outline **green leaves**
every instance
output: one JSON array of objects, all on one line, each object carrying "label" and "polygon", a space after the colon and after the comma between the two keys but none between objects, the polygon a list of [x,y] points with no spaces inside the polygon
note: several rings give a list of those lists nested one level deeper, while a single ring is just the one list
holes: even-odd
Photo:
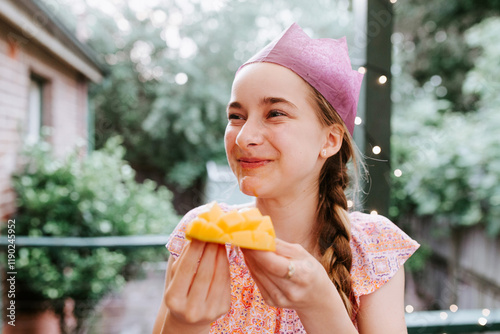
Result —
[{"label": "green leaves", "polygon": [[[467,74],[463,86],[464,92],[477,94],[479,98],[476,111],[465,114],[453,112],[451,103],[445,100],[438,100],[429,93],[420,92],[417,98],[400,93],[404,102],[396,103],[393,118],[393,166],[402,170],[404,174],[398,178],[393,176],[393,207],[391,211],[395,216],[404,213],[433,216],[436,222],[445,222],[451,227],[484,224],[488,233],[495,236],[500,234],[500,211],[498,207],[500,188],[500,139],[498,132],[500,121],[498,90],[494,91],[500,82],[500,70],[495,65],[500,55],[500,38],[491,35],[500,25],[500,18],[486,20],[468,30],[465,34],[468,43],[479,50],[475,65]],[[403,76],[394,80],[404,80]],[[403,85],[395,84],[396,89]]]},{"label": "green leaves", "polygon": [[[135,182],[135,172],[123,159],[125,152],[119,137],[113,137],[98,151],[83,159],[74,154],[64,159],[56,159],[52,154],[50,147],[43,143],[24,151],[25,168],[13,178],[15,189],[18,195],[16,222],[16,236],[75,236],[80,237],[165,234],[170,233],[179,220],[171,205],[171,192],[149,180],[141,184]],[[90,310],[89,306],[97,302],[107,293],[122,286],[130,273],[137,273],[137,269],[143,261],[158,260],[166,256],[166,252],[151,253],[147,250],[134,250],[134,255],[121,250],[102,249],[86,249],[20,248],[17,262],[18,280],[21,286],[19,299],[36,300],[50,300],[54,308],[63,300],[69,297],[77,301],[77,317]],[[79,308],[79,301],[85,301],[84,305]]]},{"label": "green leaves", "polygon": [[[479,2],[470,0],[444,1],[434,1],[415,0],[411,1],[399,2],[394,6],[396,14],[396,30],[404,34],[405,38],[405,50],[407,58],[404,64],[405,69],[423,86],[433,75],[439,75],[442,80],[442,85],[447,91],[436,96],[445,97],[453,103],[455,111],[474,111],[476,99],[474,95],[464,94],[462,89],[465,76],[476,64],[476,48],[464,39],[464,32],[474,25],[491,16],[497,16],[500,12],[500,2],[496,0],[484,1]],[[493,29],[490,33],[494,33]]]},{"label": "green leaves", "polygon": [[498,60],[500,57],[500,37],[498,33],[500,26],[500,18],[494,17],[485,20],[466,31],[465,39],[470,47],[474,48],[479,55],[475,58],[475,65],[473,69],[468,72],[463,85],[463,89],[465,93],[478,95],[481,99],[480,104],[480,108],[495,109],[500,101],[500,97],[498,93],[500,89],[500,82],[498,66]]}]

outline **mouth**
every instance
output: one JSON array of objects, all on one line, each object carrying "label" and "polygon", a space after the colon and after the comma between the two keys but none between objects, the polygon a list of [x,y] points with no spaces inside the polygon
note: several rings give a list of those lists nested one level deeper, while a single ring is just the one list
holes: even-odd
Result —
[{"label": "mouth", "polygon": [[271,162],[271,160],[259,158],[239,158],[237,160],[240,166],[244,169],[252,169],[262,167],[266,165]]}]

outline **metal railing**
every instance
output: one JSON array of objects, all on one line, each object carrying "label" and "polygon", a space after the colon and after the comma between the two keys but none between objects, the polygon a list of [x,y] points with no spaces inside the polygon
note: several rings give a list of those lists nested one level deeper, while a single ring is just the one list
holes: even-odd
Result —
[{"label": "metal railing", "polygon": [[[120,236],[98,237],[39,237],[17,236],[15,238],[15,243],[16,247],[40,247],[63,248],[98,248],[102,247],[107,248],[123,248],[146,247],[156,247],[163,246],[167,243],[169,236],[167,235],[144,235],[140,236]],[[0,246],[4,247],[10,244],[6,236],[0,236]]]},{"label": "metal railing", "polygon": [[[406,321],[409,334],[476,333],[491,333],[497,331],[500,333],[500,309],[488,310],[490,309],[483,309],[481,310],[458,310],[454,312],[448,310],[436,311],[424,311],[414,312],[406,314]],[[164,247],[168,239],[169,235],[145,235],[143,236],[124,236],[102,237],[38,237],[16,236],[15,241],[16,247],[41,247],[64,248],[97,248],[102,247],[111,249],[116,248],[153,247]],[[10,243],[6,236],[0,236],[0,247],[4,248]]]},{"label": "metal railing", "polygon": [[413,312],[405,315],[409,334],[423,334],[444,333],[448,334],[453,333],[481,333],[498,331],[500,334],[500,309],[493,309],[495,310],[485,309],[480,310],[474,309],[463,309],[454,312],[447,310]]}]

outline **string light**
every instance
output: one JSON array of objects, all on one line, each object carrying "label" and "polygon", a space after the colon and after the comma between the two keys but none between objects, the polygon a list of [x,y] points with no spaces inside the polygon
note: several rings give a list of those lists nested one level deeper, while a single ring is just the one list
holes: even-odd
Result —
[{"label": "string light", "polygon": [[180,72],[175,75],[175,79],[176,84],[181,85],[183,85],[187,83],[188,79],[188,77],[186,73]]},{"label": "string light", "polygon": [[354,204],[352,200],[348,200],[347,203],[348,208],[352,208]]},{"label": "string light", "polygon": [[482,310],[482,315],[486,317],[490,315],[490,310],[485,308],[485,309]]},{"label": "string light", "polygon": [[405,311],[408,313],[412,313],[414,311],[414,307],[412,305],[408,305],[405,307]]},{"label": "string light", "polygon": [[446,320],[448,318],[448,314],[446,312],[442,312],[440,313],[440,317],[442,320]]},{"label": "string light", "polygon": [[394,4],[398,1],[396,0],[390,0],[391,3]]},{"label": "string light", "polygon": [[451,312],[457,312],[458,308],[458,306],[454,304],[451,304],[449,308]]},{"label": "string light", "polygon": [[[368,69],[373,70],[379,73],[387,73],[382,69],[375,66],[370,66],[370,64],[365,64],[367,65],[358,67],[357,71],[362,74],[366,73]],[[388,76],[381,74],[377,80],[380,85],[384,85],[388,80]],[[382,152],[381,146],[374,146],[372,149],[373,154],[378,155]],[[363,123],[363,120],[359,117],[355,117],[355,125],[359,125]],[[366,133],[368,142],[374,142],[373,138],[371,138],[370,133]],[[394,171],[397,177],[401,176],[402,174],[400,169]],[[409,305],[405,308],[412,311],[406,312],[410,313],[413,312],[413,306]],[[375,209],[370,212],[371,215],[378,215],[378,213]],[[397,0],[389,0],[393,4],[397,2]],[[381,159],[387,159],[388,162],[390,160],[382,155]]]},{"label": "string light", "polygon": [[400,169],[396,169],[395,171],[394,169],[394,175],[397,177],[401,177],[402,175],[402,171]]},{"label": "string light", "polygon": [[478,320],[479,325],[484,326],[487,324],[487,319],[483,317],[480,317]]},{"label": "string light", "polygon": [[388,79],[387,80],[387,76],[383,75],[382,75],[378,78],[378,82],[381,84],[385,84],[386,83]]}]

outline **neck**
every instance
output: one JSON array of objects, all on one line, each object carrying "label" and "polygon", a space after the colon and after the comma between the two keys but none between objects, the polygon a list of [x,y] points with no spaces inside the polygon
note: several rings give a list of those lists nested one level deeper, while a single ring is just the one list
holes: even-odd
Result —
[{"label": "neck", "polygon": [[291,199],[273,199],[257,198],[256,205],[263,214],[271,216],[276,234],[278,238],[290,243],[297,243],[301,245],[312,254],[317,253],[317,241],[314,234],[318,201],[317,191],[310,193],[304,193],[303,196],[298,196]]}]

